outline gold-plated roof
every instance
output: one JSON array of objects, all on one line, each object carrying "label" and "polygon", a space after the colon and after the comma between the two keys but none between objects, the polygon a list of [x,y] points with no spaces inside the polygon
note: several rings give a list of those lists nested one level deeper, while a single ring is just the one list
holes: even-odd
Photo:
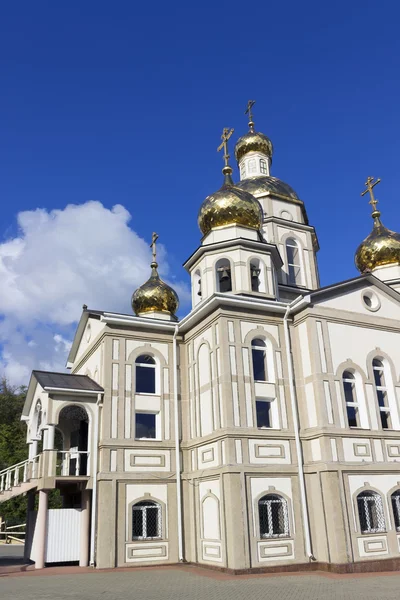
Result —
[{"label": "gold-plated roof", "polygon": [[207,197],[200,208],[198,216],[198,222],[200,230],[205,235],[214,228],[226,225],[235,224],[242,225],[257,230],[261,229],[263,218],[263,211],[259,202],[249,193],[232,184],[226,182],[220,190]]},{"label": "gold-plated roof", "polygon": [[372,177],[368,177],[366,183],[367,189],[362,194],[369,193],[371,197],[370,203],[373,207],[372,217],[374,221],[372,232],[363,241],[356,250],[355,259],[355,263],[358,270],[362,273],[366,273],[374,270],[375,268],[392,264],[400,264],[400,234],[386,228],[382,223],[380,219],[380,212],[376,208],[378,201],[374,199],[373,187],[380,182],[380,178],[374,182]]},{"label": "gold-plated roof", "polygon": [[175,315],[179,305],[179,298],[175,291],[167,284],[160,279],[157,269],[158,265],[156,261],[156,242],[158,238],[157,234],[153,232],[152,241],[153,260],[150,266],[152,270],[150,278],[132,294],[132,307],[136,315],[148,312],[162,312]]},{"label": "gold-plated roof", "polygon": [[267,194],[293,201],[296,203],[301,202],[298,196],[291,186],[275,177],[269,176],[255,176],[242,180],[234,185],[254,195],[257,194]]},{"label": "gold-plated roof", "polygon": [[245,113],[249,115],[249,132],[243,136],[239,138],[235,146],[235,156],[238,163],[243,156],[252,151],[261,153],[272,159],[273,151],[273,146],[271,140],[263,134],[255,131],[254,127],[255,127],[252,110],[255,103],[255,100],[249,100],[247,106]]},{"label": "gold-plated roof", "polygon": [[177,294],[170,286],[160,279],[157,269],[157,263],[152,262],[151,265],[152,270],[151,277],[133,293],[132,300],[132,307],[136,315],[148,312],[163,312],[175,315],[179,305],[179,299]]}]

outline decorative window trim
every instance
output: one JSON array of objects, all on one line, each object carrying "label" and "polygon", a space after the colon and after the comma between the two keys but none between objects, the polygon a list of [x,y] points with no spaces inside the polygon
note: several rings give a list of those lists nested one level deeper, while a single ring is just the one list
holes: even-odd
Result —
[{"label": "decorative window trim", "polygon": [[363,304],[367,310],[372,311],[370,312],[375,312],[379,310],[381,306],[381,302],[377,294],[370,290],[363,290],[361,294]]},{"label": "decorative window trim", "polygon": [[[132,541],[145,540],[163,539],[163,529],[162,506],[157,502],[153,500],[145,500],[141,499],[131,504],[130,509],[131,514],[130,517],[130,536]],[[148,511],[156,509],[156,515],[157,523],[156,521],[157,535],[155,536],[147,536],[148,520]],[[134,526],[133,517],[134,511],[140,511],[142,514],[142,531],[143,535],[138,535],[134,536],[133,528]]]},{"label": "decorative window trim", "polygon": [[365,490],[358,493],[356,497],[356,503],[361,534],[383,533],[386,532],[386,522],[383,503],[381,494],[372,490]]},{"label": "decorative window trim", "polygon": [[[386,383],[386,367],[384,363],[381,359],[375,357],[372,361],[372,369],[374,380],[374,384],[378,410],[380,419],[380,427],[385,430],[392,430],[393,428],[391,410],[392,412],[392,407],[390,406],[389,393],[388,387]],[[386,423],[391,426],[384,427],[384,419],[386,418]],[[380,398],[383,398],[383,404],[380,403]],[[386,417],[382,416],[386,414]]]}]

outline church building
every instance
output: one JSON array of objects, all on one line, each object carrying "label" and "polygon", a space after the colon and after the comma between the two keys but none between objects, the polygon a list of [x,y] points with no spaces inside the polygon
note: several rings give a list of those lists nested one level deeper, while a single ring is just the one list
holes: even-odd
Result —
[{"label": "church building", "polygon": [[[372,206],[372,231],[354,253],[359,277],[320,288],[317,259],[318,239],[303,202],[291,186],[271,175],[273,146],[269,138],[255,129],[251,100],[248,105],[249,131],[237,140],[234,150],[241,180],[233,182],[227,144],[234,130],[224,129],[220,149],[224,152],[223,186],[205,199],[198,212],[201,239],[183,265],[191,280],[192,304],[189,314],[178,320],[178,294],[158,276],[155,233],[152,240],[153,256],[148,279],[132,296],[132,315],[84,307],[68,359],[69,373],[33,371],[22,416],[27,426],[28,460],[0,473],[0,502],[21,493],[28,493],[28,526],[25,553],[41,569],[47,564],[76,562],[101,568],[189,563],[237,572],[282,569],[323,569],[340,572],[400,568],[400,235],[383,226],[373,190],[379,181],[368,176],[365,192]],[[63,508],[48,508],[49,491],[60,489]]]}]

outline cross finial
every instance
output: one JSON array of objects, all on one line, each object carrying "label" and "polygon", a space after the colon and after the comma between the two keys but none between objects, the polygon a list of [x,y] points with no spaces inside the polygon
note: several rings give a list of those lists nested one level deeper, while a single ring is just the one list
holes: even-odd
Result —
[{"label": "cross finial", "polygon": [[365,183],[366,188],[361,194],[361,196],[363,196],[367,193],[371,194],[370,195],[370,199],[369,203],[373,206],[373,210],[372,217],[379,216],[378,212],[376,208],[378,201],[374,196],[373,188],[379,183],[380,183],[381,179],[379,178],[374,181],[374,177],[373,177],[368,176],[367,179]]},{"label": "cross finial", "polygon": [[249,123],[248,123],[251,130],[253,130],[254,126],[253,116],[252,109],[255,103],[255,100],[249,100],[247,104],[247,108],[246,109],[245,114],[248,114],[249,119]]},{"label": "cross finial", "polygon": [[218,152],[224,149],[224,153],[223,157],[225,164],[225,169],[228,169],[227,168],[232,172],[230,167],[229,164],[229,160],[230,156],[228,152],[228,141],[232,135],[234,131],[234,129],[224,128],[223,130],[222,137],[221,135],[222,142],[218,148],[217,149]]},{"label": "cross finial", "polygon": [[150,245],[150,246],[152,249],[153,261],[151,262],[155,263],[155,266],[157,266],[156,259],[156,242],[158,238],[159,237],[157,233],[153,232],[152,237],[152,242]]}]

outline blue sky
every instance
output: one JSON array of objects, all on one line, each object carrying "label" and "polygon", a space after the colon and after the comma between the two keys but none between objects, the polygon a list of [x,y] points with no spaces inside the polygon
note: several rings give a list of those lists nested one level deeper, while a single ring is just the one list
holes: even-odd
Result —
[{"label": "blue sky", "polygon": [[[236,2],[118,2],[90,1],[64,3],[23,1],[3,3],[0,9],[0,72],[2,88],[0,99],[0,194],[2,213],[0,228],[0,270],[8,284],[0,292],[2,368],[12,379],[23,379],[31,366],[59,367],[83,302],[97,308],[129,311],[130,294],[147,275],[148,248],[142,239],[149,241],[153,230],[157,231],[163,244],[164,275],[178,286],[185,303],[188,278],[180,266],[200,242],[196,215],[203,198],[220,186],[222,160],[216,151],[223,126],[235,127],[234,139],[246,132],[245,105],[249,98],[256,99],[255,125],[272,139],[275,149],[272,174],[289,183],[305,201],[310,221],[316,227],[321,247],[318,255],[322,285],[356,276],[353,251],[371,229],[368,202],[359,196],[367,175],[383,178],[377,190],[384,224],[399,231],[398,186],[400,67],[399,5],[392,1],[243,3]],[[110,272],[117,279],[111,287]],[[65,211],[69,204],[79,207]]]}]

